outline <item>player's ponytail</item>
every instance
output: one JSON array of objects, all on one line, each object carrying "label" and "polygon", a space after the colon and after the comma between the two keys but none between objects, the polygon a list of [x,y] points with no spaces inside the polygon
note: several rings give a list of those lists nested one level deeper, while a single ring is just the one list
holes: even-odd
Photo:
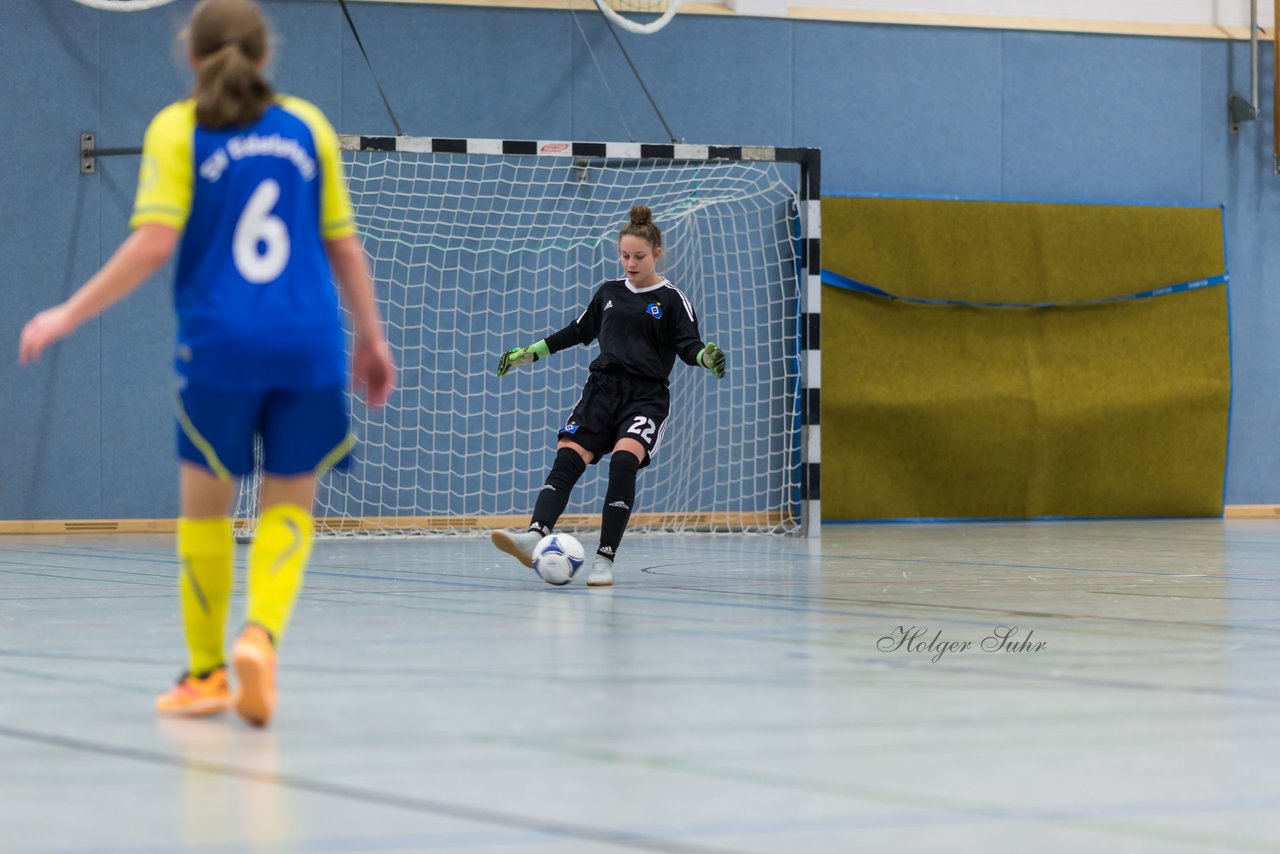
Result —
[{"label": "player's ponytail", "polygon": [[639,237],[645,240],[655,249],[662,247],[662,235],[660,230],[653,221],[651,209],[646,206],[642,205],[635,205],[629,211],[629,223],[621,229],[619,237],[630,235]]},{"label": "player's ponytail", "polygon": [[197,123],[214,130],[248,125],[260,118],[274,98],[274,92],[260,69],[268,51],[269,35],[266,19],[256,0],[202,0],[192,12],[185,35],[190,52],[196,64],[195,100]]}]

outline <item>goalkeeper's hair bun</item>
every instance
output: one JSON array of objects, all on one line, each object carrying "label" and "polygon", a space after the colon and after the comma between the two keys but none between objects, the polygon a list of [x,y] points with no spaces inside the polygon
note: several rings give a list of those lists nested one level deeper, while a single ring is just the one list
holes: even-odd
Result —
[{"label": "goalkeeper's hair bun", "polygon": [[654,249],[662,246],[662,236],[660,230],[653,221],[652,209],[644,205],[636,204],[629,210],[629,223],[621,229],[619,237],[630,235],[639,237],[647,241]]}]

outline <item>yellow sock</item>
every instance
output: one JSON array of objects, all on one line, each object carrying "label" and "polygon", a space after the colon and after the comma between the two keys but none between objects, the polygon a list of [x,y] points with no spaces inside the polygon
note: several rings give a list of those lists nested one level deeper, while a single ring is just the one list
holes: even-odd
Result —
[{"label": "yellow sock", "polygon": [[195,674],[202,674],[224,663],[224,637],[232,586],[234,542],[230,519],[225,518],[195,519],[179,518],[178,523],[177,548],[180,564],[179,582],[181,606],[188,649],[190,671]]},{"label": "yellow sock", "polygon": [[268,630],[278,644],[284,633],[295,601],[302,584],[305,567],[310,554],[314,527],[311,515],[299,506],[290,504],[279,504],[266,509],[261,516],[250,552],[248,583],[248,622],[259,624]]}]

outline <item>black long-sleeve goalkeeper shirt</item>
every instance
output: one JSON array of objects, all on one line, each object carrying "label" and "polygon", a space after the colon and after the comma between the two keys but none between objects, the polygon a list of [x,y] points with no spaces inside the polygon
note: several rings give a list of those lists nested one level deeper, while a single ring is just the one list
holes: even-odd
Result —
[{"label": "black long-sleeve goalkeeper shirt", "polygon": [[676,357],[688,364],[698,366],[697,358],[704,345],[700,337],[696,313],[682,292],[665,279],[650,287],[637,289],[625,279],[606,280],[598,289],[588,306],[576,320],[546,338],[549,353],[554,353],[578,344],[585,345],[599,338],[601,353],[590,365],[591,371],[621,371],[667,383]]}]

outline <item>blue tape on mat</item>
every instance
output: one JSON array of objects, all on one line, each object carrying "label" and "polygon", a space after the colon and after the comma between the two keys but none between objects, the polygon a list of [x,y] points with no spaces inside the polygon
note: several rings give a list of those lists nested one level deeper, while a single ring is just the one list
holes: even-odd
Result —
[{"label": "blue tape on mat", "polygon": [[978,301],[907,297],[896,295],[870,285],[862,283],[824,268],[821,272],[821,282],[825,284],[880,298],[914,304],[944,306],[957,306],[987,308],[1031,309],[1096,305],[1145,299],[1193,291],[1228,284],[1229,274],[1225,272],[1216,276],[1124,295],[1063,302],[1041,302],[1031,303]]}]

